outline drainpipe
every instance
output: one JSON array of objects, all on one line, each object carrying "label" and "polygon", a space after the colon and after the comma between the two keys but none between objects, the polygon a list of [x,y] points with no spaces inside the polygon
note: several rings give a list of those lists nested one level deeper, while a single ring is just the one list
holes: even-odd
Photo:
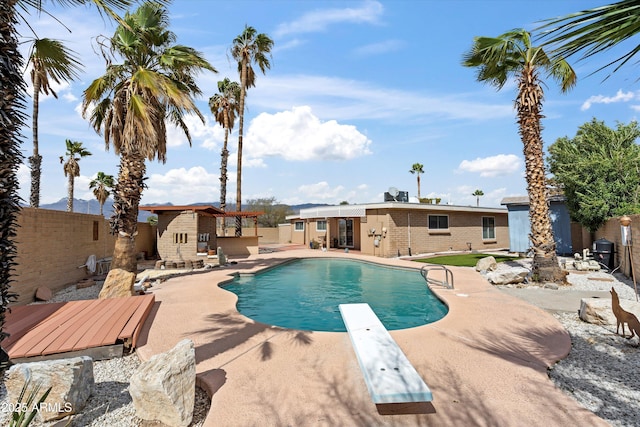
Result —
[{"label": "drainpipe", "polygon": [[411,256],[411,226],[410,217],[410,213],[408,213],[408,255]]}]

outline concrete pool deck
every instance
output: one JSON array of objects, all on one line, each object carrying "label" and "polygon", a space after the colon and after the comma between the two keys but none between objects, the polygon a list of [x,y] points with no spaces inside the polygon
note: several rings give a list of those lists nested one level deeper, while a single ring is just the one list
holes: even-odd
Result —
[{"label": "concrete pool deck", "polygon": [[411,426],[422,425],[445,426],[469,426],[576,425],[605,426],[609,425],[555,387],[546,374],[547,368],[567,355],[570,349],[570,338],[560,323],[547,312],[492,287],[481,275],[470,268],[454,268],[455,290],[432,286],[433,291],[449,306],[449,313],[440,322],[390,333],[433,392],[433,403],[375,405],[371,400],[347,333],[297,331],[273,327],[252,321],[235,311],[236,296],[217,285],[230,279],[233,273],[252,272],[281,262],[283,258],[310,257],[347,257],[391,265],[415,267],[415,262],[305,249],[250,256],[235,264],[202,273],[172,278],[152,288],[156,303],[141,335],[137,351],[142,361],[169,349],[182,339],[189,338],[195,343],[198,382],[213,398],[205,426]]}]

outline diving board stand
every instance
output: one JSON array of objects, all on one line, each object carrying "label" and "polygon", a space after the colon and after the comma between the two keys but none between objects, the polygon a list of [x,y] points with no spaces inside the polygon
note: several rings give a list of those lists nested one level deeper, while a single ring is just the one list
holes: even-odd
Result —
[{"label": "diving board stand", "polygon": [[432,402],[432,392],[368,304],[364,303],[356,304],[340,304],[339,309],[349,335],[369,392],[375,404],[421,402]]}]

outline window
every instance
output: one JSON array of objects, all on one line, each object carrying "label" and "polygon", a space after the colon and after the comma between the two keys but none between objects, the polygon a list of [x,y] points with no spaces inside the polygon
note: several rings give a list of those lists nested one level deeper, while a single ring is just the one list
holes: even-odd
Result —
[{"label": "window", "polygon": [[294,224],[294,231],[304,231],[304,222],[302,221],[296,221]]},{"label": "window", "polygon": [[185,245],[188,241],[187,237],[187,233],[174,233],[173,236],[174,244],[180,244],[185,243]]},{"label": "window", "polygon": [[482,227],[483,239],[495,239],[495,218],[493,217],[482,217]]},{"label": "window", "polygon": [[327,229],[327,221],[325,220],[319,220],[317,221],[316,222],[316,231],[326,231]]},{"label": "window", "polygon": [[447,229],[449,228],[448,220],[448,216],[446,215],[429,215],[428,218],[428,227],[430,230]]}]

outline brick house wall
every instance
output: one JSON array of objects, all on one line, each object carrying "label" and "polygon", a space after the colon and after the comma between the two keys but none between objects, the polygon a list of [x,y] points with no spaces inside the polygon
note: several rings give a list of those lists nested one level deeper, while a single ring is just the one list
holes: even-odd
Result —
[{"label": "brick house wall", "polygon": [[[90,275],[86,268],[77,268],[85,263],[90,255],[95,255],[98,259],[112,256],[116,237],[111,235],[108,221],[102,216],[43,209],[23,208],[17,218],[16,253],[16,263],[11,290],[19,295],[17,304],[25,304],[33,301],[36,289],[41,286],[47,286],[54,292],[78,281]],[[145,223],[139,223],[136,239],[136,251],[154,255],[155,228]]]}]

